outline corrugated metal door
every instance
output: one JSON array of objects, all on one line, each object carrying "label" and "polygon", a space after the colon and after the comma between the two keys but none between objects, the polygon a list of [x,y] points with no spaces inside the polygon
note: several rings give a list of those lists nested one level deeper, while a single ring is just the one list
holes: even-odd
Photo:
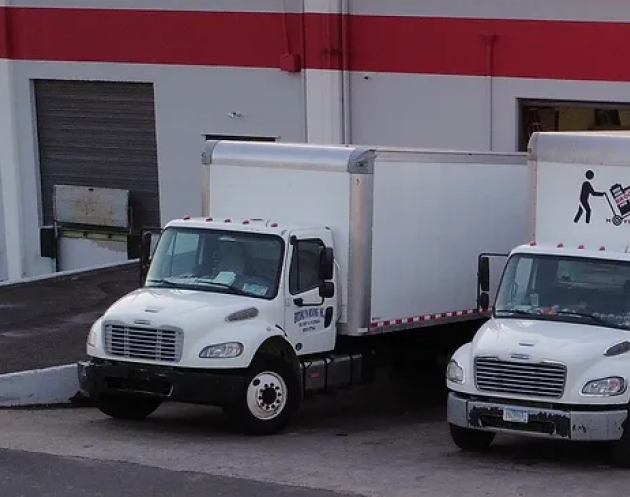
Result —
[{"label": "corrugated metal door", "polygon": [[124,189],[130,190],[130,205],[133,217],[133,226],[137,228],[148,225],[156,226],[160,223],[155,111],[153,85],[145,83],[44,80],[34,81],[44,223],[48,225],[52,223],[53,210],[52,201],[53,186],[57,184]]}]

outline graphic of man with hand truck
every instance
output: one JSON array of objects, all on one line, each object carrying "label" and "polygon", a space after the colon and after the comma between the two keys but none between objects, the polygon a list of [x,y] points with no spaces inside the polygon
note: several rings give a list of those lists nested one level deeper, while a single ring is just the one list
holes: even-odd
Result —
[{"label": "graphic of man with hand truck", "polygon": [[[592,170],[588,170],[585,175],[587,180],[582,183],[580,194],[580,203],[578,210],[574,219],[574,223],[578,223],[585,211],[586,213],[585,223],[589,224],[590,223],[592,211],[589,202],[591,195],[600,197],[605,195],[610,205],[608,197],[605,192],[599,192],[594,189],[591,182],[594,178],[594,173]],[[613,214],[615,213],[613,209]]]}]

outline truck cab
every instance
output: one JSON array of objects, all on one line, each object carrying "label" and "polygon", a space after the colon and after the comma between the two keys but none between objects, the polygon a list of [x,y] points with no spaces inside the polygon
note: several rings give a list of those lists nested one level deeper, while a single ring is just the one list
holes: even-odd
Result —
[{"label": "truck cab", "polygon": [[463,450],[486,450],[498,432],[576,441],[603,441],[611,443],[613,457],[619,465],[630,468],[630,431],[627,424],[630,400],[630,250],[627,234],[628,223],[615,207],[615,190],[630,181],[626,148],[630,148],[630,135],[626,133],[537,134],[530,145],[529,160],[532,170],[532,204],[534,241],[514,248],[508,255],[497,291],[491,296],[488,286],[490,261],[497,254],[480,256],[478,269],[479,306],[491,310],[490,319],[482,325],[471,342],[460,347],[453,355],[445,374],[448,389],[447,418],[454,443]]},{"label": "truck cab", "polygon": [[[188,304],[195,308],[199,299],[211,305],[203,305],[205,319],[213,320],[212,314],[218,310],[218,318],[228,323],[247,322],[257,324],[262,334],[254,340],[261,343],[268,334],[267,327],[283,330],[291,346],[300,354],[312,354],[333,349],[335,344],[335,327],[338,305],[335,295],[333,241],[330,230],[318,227],[282,226],[270,220],[224,220],[217,222],[209,218],[174,221],[168,224],[160,238],[144,279],[146,294],[195,296]],[[205,352],[199,357],[189,357],[186,362],[192,366],[205,366],[202,356],[221,358],[227,349],[199,342]],[[211,334],[226,340],[233,354],[241,350],[242,344],[228,342],[234,331],[228,327],[214,329]],[[258,344],[247,340],[252,346],[250,350],[239,353],[234,362],[251,360],[251,349],[255,350]],[[201,321],[199,331],[205,341],[209,340],[205,323]],[[218,363],[217,367],[234,367],[233,363]],[[315,316],[311,309],[323,314]],[[195,315],[186,313],[186,319]],[[177,307],[177,300],[170,305]],[[191,329],[191,324],[182,328]]]},{"label": "truck cab", "polygon": [[144,237],[141,264],[142,287],[118,300],[92,327],[86,344],[90,361],[79,364],[82,386],[95,400],[102,411],[114,417],[138,419],[150,415],[165,399],[222,406],[253,432],[270,432],[278,430],[296,410],[302,395],[301,365],[296,358],[331,350],[335,347],[338,306],[332,233],[324,227],[286,226],[270,220],[187,218],[169,222],[159,233],[159,240],[152,251],[154,233],[147,232]]}]

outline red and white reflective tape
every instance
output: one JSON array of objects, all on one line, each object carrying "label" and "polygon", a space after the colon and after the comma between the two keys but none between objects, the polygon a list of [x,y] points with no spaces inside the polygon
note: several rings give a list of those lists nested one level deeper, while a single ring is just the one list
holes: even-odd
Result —
[{"label": "red and white reflective tape", "polygon": [[409,324],[421,322],[436,321],[443,319],[464,316],[475,314],[483,313],[482,309],[474,309],[470,310],[456,311],[427,315],[416,317],[400,318],[381,321],[373,321],[369,327],[373,328],[385,327],[395,325]]}]

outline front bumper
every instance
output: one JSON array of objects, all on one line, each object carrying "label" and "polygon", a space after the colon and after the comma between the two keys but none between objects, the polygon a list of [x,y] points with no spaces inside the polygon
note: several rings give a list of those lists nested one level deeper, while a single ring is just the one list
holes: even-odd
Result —
[{"label": "front bumper", "polygon": [[85,395],[95,398],[102,394],[126,394],[157,398],[167,401],[220,406],[228,405],[238,401],[245,384],[245,374],[239,371],[214,371],[146,365],[131,363],[95,360],[78,362],[79,385]]},{"label": "front bumper", "polygon": [[[449,391],[447,407],[447,416],[448,422],[461,427],[479,429],[489,431],[580,441],[608,441],[619,440],[623,434],[628,411],[617,406],[598,410],[565,410],[560,407],[550,408],[527,406],[501,399],[477,400]],[[517,422],[514,415],[506,421],[506,409],[508,413],[515,411],[527,414]]]}]

